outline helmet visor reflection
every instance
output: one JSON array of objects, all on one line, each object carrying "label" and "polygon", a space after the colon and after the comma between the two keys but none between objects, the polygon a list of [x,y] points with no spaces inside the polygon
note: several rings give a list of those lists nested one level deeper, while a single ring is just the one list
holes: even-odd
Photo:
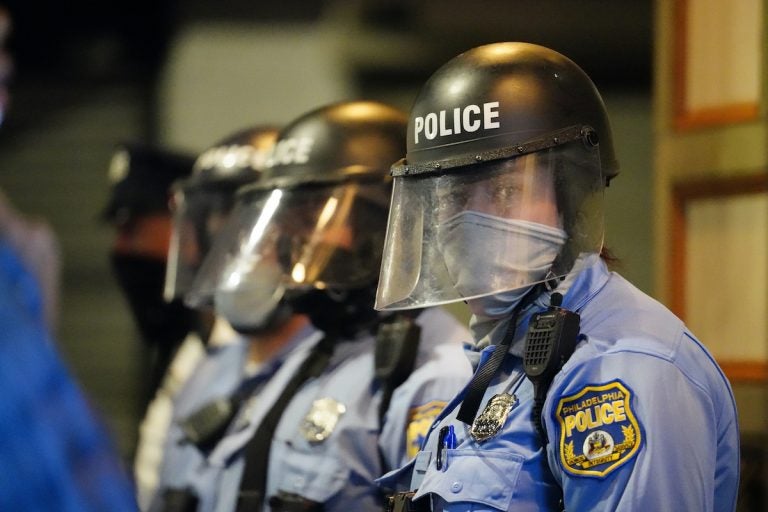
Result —
[{"label": "helmet visor reflection", "polygon": [[264,287],[264,275],[275,275],[275,268],[279,269],[279,279],[273,279],[273,287],[297,290],[317,288],[352,289],[375,282],[381,259],[386,221],[386,207],[372,198],[380,198],[382,185],[349,182],[289,189],[256,190],[240,195],[231,217],[204,263],[186,300],[192,306],[210,302],[218,291],[247,293],[248,288]]},{"label": "helmet visor reflection", "polygon": [[173,216],[173,225],[169,247],[167,269],[165,278],[164,297],[168,301],[183,297],[190,289],[194,278],[210,248],[212,240],[225,223],[234,201],[234,190],[225,188],[205,189],[179,186],[175,187],[172,204]]},{"label": "helmet visor reflection", "polygon": [[[529,286],[569,271],[579,254],[599,251],[602,244],[602,181],[598,151],[577,141],[521,156],[457,168],[447,172],[395,178],[392,200],[376,303],[376,309],[403,309],[423,307],[471,299]],[[556,259],[569,264],[553,268]]]}]

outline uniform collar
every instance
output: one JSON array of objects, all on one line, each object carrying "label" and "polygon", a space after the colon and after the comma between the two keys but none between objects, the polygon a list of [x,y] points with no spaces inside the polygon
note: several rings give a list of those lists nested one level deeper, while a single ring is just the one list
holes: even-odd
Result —
[{"label": "uniform collar", "polygon": [[[610,277],[610,273],[605,263],[597,253],[591,253],[580,257],[577,263],[579,271],[569,273],[554,291],[563,294],[562,308],[577,312],[584,308],[605,285]],[[476,342],[475,346],[480,349],[498,344],[506,333],[511,317],[507,317],[500,319],[489,319],[473,315],[470,321],[470,328]],[[521,313],[514,339],[509,352],[518,357],[523,355],[525,337],[529,321],[533,314],[546,310],[549,305],[552,291],[544,291]]]},{"label": "uniform collar", "polygon": [[253,365],[248,363],[248,353],[246,344],[246,351],[244,355],[244,373],[246,378],[254,377],[265,374],[270,375],[276,371],[282,365],[284,361],[297,347],[306,341],[309,347],[310,343],[307,341],[312,337],[313,342],[311,346],[321,338],[319,331],[309,323],[300,329],[285,343],[280,348],[270,359],[259,364]]}]

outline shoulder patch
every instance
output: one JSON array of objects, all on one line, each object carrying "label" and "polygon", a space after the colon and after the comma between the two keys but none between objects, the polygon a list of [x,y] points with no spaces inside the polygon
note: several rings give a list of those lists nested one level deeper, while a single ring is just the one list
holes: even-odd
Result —
[{"label": "shoulder patch", "polygon": [[408,422],[406,430],[407,456],[409,460],[416,456],[420,450],[422,445],[431,425],[448,403],[444,401],[432,401],[423,405],[409,409]]},{"label": "shoulder patch", "polygon": [[559,446],[559,458],[566,472],[580,476],[604,477],[631,459],[639,450],[643,442],[640,426],[632,408],[632,391],[621,382],[617,380],[605,384],[584,386],[578,393],[561,398],[555,412],[560,427]]}]

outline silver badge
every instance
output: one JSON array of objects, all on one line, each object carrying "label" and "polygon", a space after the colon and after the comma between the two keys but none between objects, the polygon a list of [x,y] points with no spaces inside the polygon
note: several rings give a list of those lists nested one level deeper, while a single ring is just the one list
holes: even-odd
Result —
[{"label": "silver badge", "polygon": [[507,418],[509,413],[517,402],[517,396],[506,393],[502,393],[494,396],[489,400],[485,408],[480,415],[476,417],[470,430],[470,435],[475,441],[482,442],[496,435],[503,426]]},{"label": "silver badge", "polygon": [[305,438],[311,443],[320,443],[327,439],[331,434],[335,428],[341,415],[345,413],[346,407],[342,404],[331,398],[321,398],[313,402],[311,409],[304,419],[300,427],[300,431]]}]

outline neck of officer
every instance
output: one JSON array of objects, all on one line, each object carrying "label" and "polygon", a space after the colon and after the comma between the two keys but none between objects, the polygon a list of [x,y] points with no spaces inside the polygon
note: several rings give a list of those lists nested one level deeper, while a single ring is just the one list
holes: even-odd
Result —
[{"label": "neck of officer", "polygon": [[299,331],[307,325],[309,321],[305,315],[292,314],[286,321],[275,327],[249,336],[249,364],[261,364],[269,360],[277,354],[296,334]]}]

